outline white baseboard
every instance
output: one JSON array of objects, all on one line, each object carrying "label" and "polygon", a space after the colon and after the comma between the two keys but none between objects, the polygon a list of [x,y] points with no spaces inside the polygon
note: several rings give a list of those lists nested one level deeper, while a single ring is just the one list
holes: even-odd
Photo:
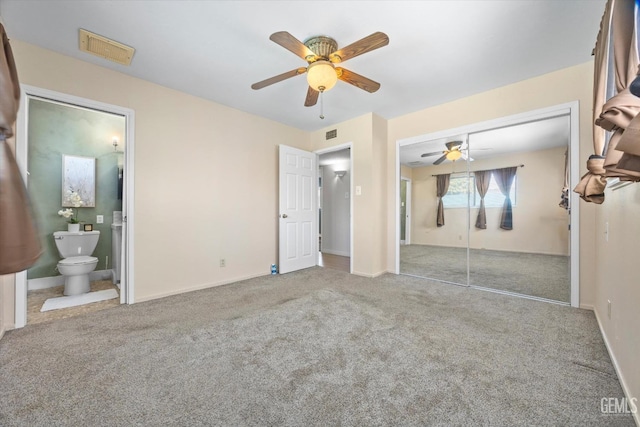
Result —
[{"label": "white baseboard", "polygon": [[[616,358],[610,346],[608,338],[605,332],[599,316],[597,310],[593,310],[606,348],[611,359],[616,373],[620,382],[624,394],[629,402],[633,397],[638,398],[638,396],[632,396],[626,384],[625,378],[620,368]],[[637,426],[640,426],[640,410],[632,414],[632,415]]]},{"label": "white baseboard", "polygon": [[329,249],[324,249],[320,252],[324,253],[341,256],[350,257],[350,255],[348,251],[337,251]]},{"label": "white baseboard", "polygon": [[[525,250],[509,249],[492,248],[480,247],[471,247],[468,249],[475,250],[486,250],[498,252],[510,252],[524,254],[540,255],[544,255],[563,256],[569,258],[570,255],[562,253],[543,251],[538,251],[534,252]],[[429,243],[411,243],[411,245],[418,246],[431,246],[436,247],[451,248],[466,249],[466,246],[448,245],[437,244]]]},{"label": "white baseboard", "polygon": [[180,289],[180,290],[162,293],[140,298],[136,297],[135,303],[143,302],[181,294],[194,291],[216,287],[254,278],[272,275],[269,273],[259,273],[261,274],[256,274],[225,280],[218,282],[207,284],[198,285],[184,289]]},{"label": "white baseboard", "polygon": [[[59,276],[54,276],[27,280],[27,291],[45,289],[59,286],[64,285],[64,276],[58,275]],[[112,270],[97,270],[99,271],[94,271],[89,274],[90,281],[101,280],[111,280],[112,276]]]},{"label": "white baseboard", "polygon": [[366,273],[354,271],[353,270],[352,274],[363,277],[371,278],[375,278],[387,273],[387,271],[385,270],[379,272],[371,274],[370,273]]}]

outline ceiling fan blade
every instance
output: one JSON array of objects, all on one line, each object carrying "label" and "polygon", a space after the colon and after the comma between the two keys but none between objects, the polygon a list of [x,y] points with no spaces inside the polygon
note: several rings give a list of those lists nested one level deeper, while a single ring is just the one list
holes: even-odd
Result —
[{"label": "ceiling fan blade", "polygon": [[376,32],[330,54],[329,57],[330,61],[335,63],[342,62],[360,55],[362,54],[379,48],[388,45],[389,39],[387,35],[381,32]]},{"label": "ceiling fan blade", "polygon": [[461,151],[461,156],[463,160],[471,162],[472,161],[474,161],[474,159],[468,156],[466,152],[465,151]]},{"label": "ceiling fan blade", "polygon": [[443,155],[435,161],[433,163],[434,165],[438,165],[442,163],[446,158],[446,154],[444,155]]},{"label": "ceiling fan blade", "polygon": [[440,155],[444,152],[440,151],[436,151],[438,152],[425,153],[420,156],[423,157],[427,157],[435,155]]},{"label": "ceiling fan blade", "polygon": [[252,89],[257,90],[273,84],[306,72],[306,68],[302,67],[281,74],[264,80],[253,84],[251,86]]},{"label": "ceiling fan blade", "polygon": [[459,149],[464,149],[462,148],[463,144],[463,141],[450,141],[446,143],[445,144],[445,145],[449,151],[450,151],[457,147]]},{"label": "ceiling fan blade", "polygon": [[270,36],[270,40],[278,44],[303,59],[308,61],[307,57],[311,56],[315,61],[316,56],[311,50],[300,41],[293,36],[289,33],[285,31],[282,31],[274,33]]},{"label": "ceiling fan blade", "polygon": [[339,79],[345,82],[353,85],[359,88],[371,93],[376,92],[380,88],[380,84],[376,82],[358,74],[350,71],[343,68],[337,67],[336,70]]},{"label": "ceiling fan blade", "polygon": [[319,92],[310,87],[309,86],[307,93],[305,101],[304,106],[308,107],[310,106],[314,106],[317,102],[319,94]]}]

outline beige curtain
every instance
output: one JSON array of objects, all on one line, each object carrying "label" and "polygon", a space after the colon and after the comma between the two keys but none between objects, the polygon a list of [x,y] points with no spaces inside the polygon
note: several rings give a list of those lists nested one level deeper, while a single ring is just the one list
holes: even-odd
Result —
[{"label": "beige curtain", "polygon": [[24,270],[35,263],[41,253],[41,249],[25,187],[20,175],[19,170],[12,152],[5,139],[13,136],[12,128],[15,121],[19,105],[20,91],[16,68],[11,48],[4,27],[0,23],[0,34],[4,48],[0,52],[0,146],[0,203],[0,274],[8,274]]},{"label": "beige curtain", "polygon": [[500,228],[506,230],[513,230],[513,220],[512,205],[510,197],[510,192],[517,171],[517,167],[513,167],[503,168],[494,170],[493,175],[500,190],[505,197],[501,217]]},{"label": "beige curtain", "polygon": [[[631,121],[624,131],[616,149],[623,152],[624,152],[617,166],[619,169],[623,170],[629,175],[636,177],[640,177],[640,112]],[[639,65],[637,76],[631,86],[635,85],[637,88],[635,95],[640,97],[640,67]]]},{"label": "beige curtain", "polygon": [[590,156],[587,162],[588,172],[582,176],[580,183],[573,189],[578,193],[584,201],[600,204],[604,202],[604,191],[606,183],[604,164],[605,132],[601,127],[595,125],[595,120],[599,117],[606,99],[607,61],[609,25],[612,5],[612,0],[608,0],[605,6],[605,12],[602,18],[594,52],[594,85],[593,108],[593,136],[594,154]]},{"label": "beige curtain", "polygon": [[606,176],[618,177],[622,180],[640,180],[640,171],[628,171],[618,166],[623,153],[620,149],[625,147],[618,147],[621,137],[633,118],[640,112],[640,99],[629,92],[629,87],[635,78],[639,63],[637,49],[637,39],[635,13],[635,2],[631,0],[615,0],[613,4],[611,27],[613,70],[617,94],[612,97],[604,104],[602,112],[596,122],[598,126],[613,132],[606,151],[606,158],[604,164],[607,171]]},{"label": "beige curtain", "polygon": [[486,229],[486,211],[485,206],[484,199],[489,187],[491,175],[491,171],[478,171],[474,172],[476,188],[480,196],[480,205],[475,225],[476,228],[481,229]]},{"label": "beige curtain", "polygon": [[442,227],[445,223],[444,218],[444,214],[442,198],[447,193],[450,181],[450,174],[445,174],[441,175],[436,175],[436,187],[438,200],[437,213],[437,227]]}]

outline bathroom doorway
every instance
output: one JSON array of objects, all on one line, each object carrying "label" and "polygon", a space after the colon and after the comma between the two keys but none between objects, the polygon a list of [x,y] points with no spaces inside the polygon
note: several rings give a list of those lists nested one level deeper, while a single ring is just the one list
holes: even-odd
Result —
[{"label": "bathroom doorway", "polygon": [[[132,227],[133,153],[133,111],[119,107],[23,85],[20,111],[18,117],[16,137],[16,157],[31,200],[41,240],[43,254],[37,262],[27,270],[16,274],[15,327],[19,328],[28,324],[68,317],[133,301],[132,265],[129,248],[132,244]],[[96,268],[89,275],[92,290],[88,293],[72,297],[63,297],[64,279],[57,271],[57,264],[60,258],[52,233],[67,228],[67,220],[58,213],[64,210],[64,178],[69,171],[62,163],[69,158],[89,160],[93,163],[93,182],[90,186],[95,196],[94,201],[72,209],[74,218],[80,222],[81,231],[99,231],[98,245],[92,254],[98,261]]]}]

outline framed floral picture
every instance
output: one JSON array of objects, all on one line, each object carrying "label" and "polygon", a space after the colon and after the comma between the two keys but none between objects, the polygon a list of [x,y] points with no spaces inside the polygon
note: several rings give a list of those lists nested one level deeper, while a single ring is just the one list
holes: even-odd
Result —
[{"label": "framed floral picture", "polygon": [[95,158],[69,155],[63,155],[62,170],[62,207],[95,207],[95,190],[96,168]]}]

